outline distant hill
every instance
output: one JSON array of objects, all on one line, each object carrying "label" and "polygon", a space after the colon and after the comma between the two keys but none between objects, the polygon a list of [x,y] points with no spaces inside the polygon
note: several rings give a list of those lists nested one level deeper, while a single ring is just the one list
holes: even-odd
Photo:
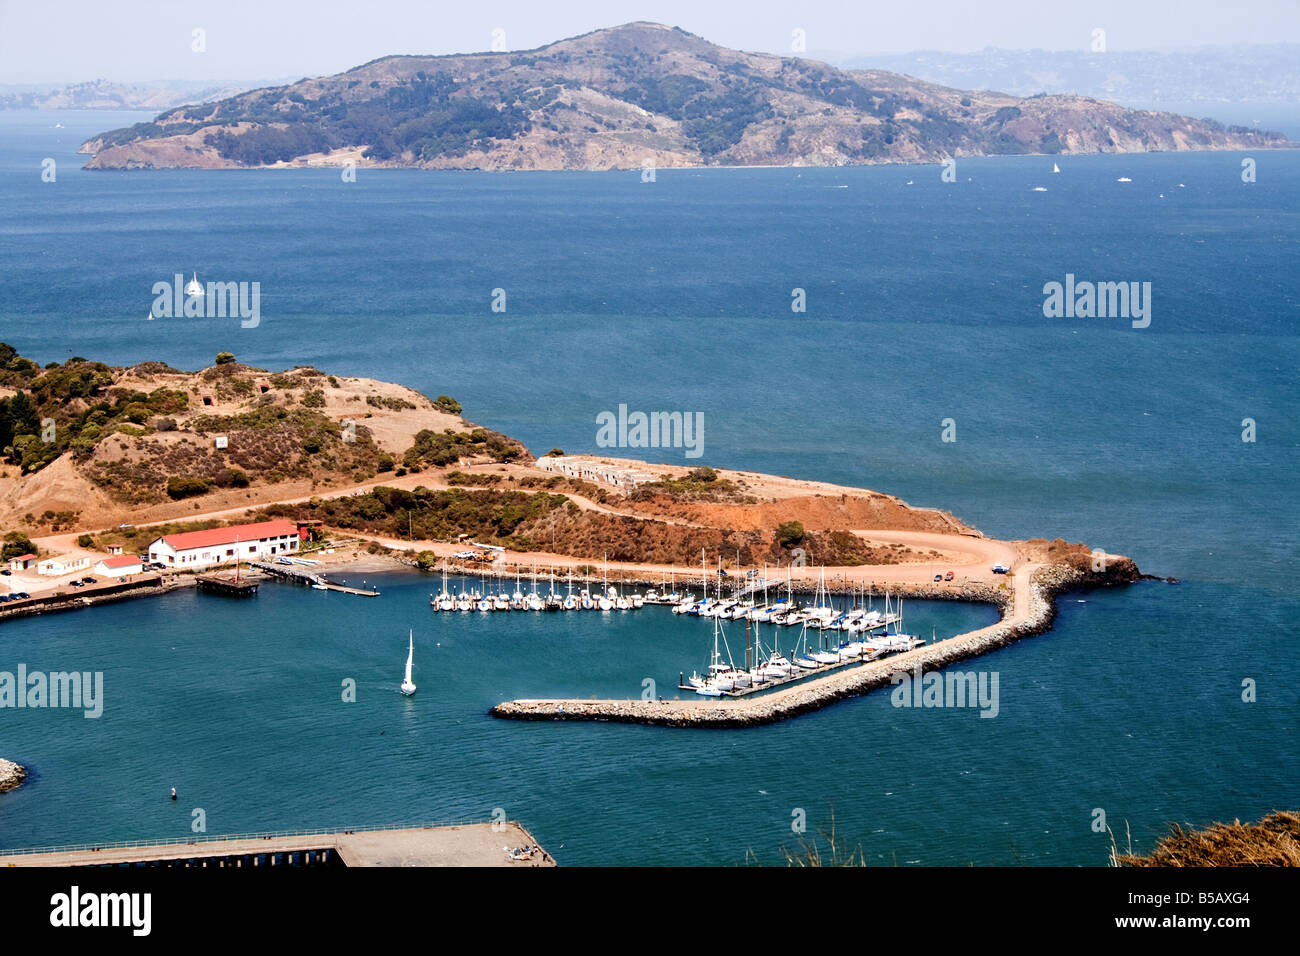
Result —
[{"label": "distant hill", "polygon": [[995,90],[1022,97],[1042,93],[1075,94],[1146,106],[1200,104],[1262,104],[1293,105],[1300,102],[1300,44],[1275,44],[1267,45],[1212,46],[1188,51],[1103,52],[987,49],[967,54],[926,51],[836,59],[837,65],[847,69],[876,69],[893,71],[964,89]]},{"label": "distant hill", "polygon": [[101,134],[82,145],[90,168],[228,168],[341,163],[395,167],[510,169],[596,169],[717,165],[836,165],[891,162],[935,162],[951,156],[1257,148],[1286,144],[1283,136],[1071,96],[1016,97],[1000,93],[966,92],[879,70],[845,71],[817,61],[729,50],[676,28],[650,23],[632,23],[560,41],[532,51],[444,56],[394,56],[382,58],[339,75],[245,93],[216,102],[163,111],[153,122]]},{"label": "distant hill", "polygon": [[163,81],[135,84],[114,83],[103,79],[54,88],[33,85],[13,86],[0,86],[0,109],[77,110],[163,110],[181,105],[216,101],[231,97],[250,88],[254,84],[207,84],[176,81]]}]

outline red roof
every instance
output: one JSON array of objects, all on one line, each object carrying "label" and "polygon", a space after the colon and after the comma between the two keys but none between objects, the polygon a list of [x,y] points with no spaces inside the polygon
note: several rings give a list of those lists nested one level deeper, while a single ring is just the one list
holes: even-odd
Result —
[{"label": "red roof", "polygon": [[25,554],[11,560],[22,561],[26,561],[31,560],[36,558],[36,554]]},{"label": "red roof", "polygon": [[142,563],[140,559],[133,555],[121,555],[103,558],[100,561],[104,566],[111,569],[139,565]]},{"label": "red roof", "polygon": [[160,539],[177,551],[231,544],[238,542],[251,543],[263,538],[286,536],[297,536],[298,532],[294,523],[283,519],[168,535]]}]

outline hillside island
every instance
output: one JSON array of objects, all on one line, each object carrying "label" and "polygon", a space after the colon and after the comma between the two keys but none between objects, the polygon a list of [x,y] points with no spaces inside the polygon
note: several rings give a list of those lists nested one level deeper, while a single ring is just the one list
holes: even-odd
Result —
[{"label": "hillside island", "polygon": [[[0,342],[0,527],[4,528],[0,620],[161,593],[183,585],[230,589],[234,554],[243,558],[243,588],[258,577],[248,564],[308,554],[318,564],[306,578],[325,587],[332,571],[402,567],[510,577],[533,568],[599,585],[603,580],[715,587],[718,573],[737,581],[766,573],[774,588],[987,602],[1001,609],[1001,621],[971,633],[924,642],[887,658],[805,677],[797,686],[742,699],[655,701],[514,701],[493,709],[497,716],[524,719],[599,719],[687,726],[730,726],[775,721],[881,685],[901,669],[932,669],[1049,629],[1055,610],[1053,597],[1064,589],[1130,583],[1142,577],[1131,559],[1060,539],[990,539],[947,511],[916,507],[884,492],[701,465],[681,466],[550,451],[539,459],[519,441],[472,423],[449,395],[433,399],[400,385],[334,375],[305,365],[277,373],[251,367],[222,352],[212,367],[188,373],[154,361],[120,368],[78,357],[43,367]],[[303,572],[259,564],[282,577]]]},{"label": "hillside island", "polygon": [[931,163],[971,156],[1253,149],[1294,146],[1283,135],[1163,112],[1129,109],[1094,98],[1068,95],[1012,96],[994,92],[960,90],[881,70],[842,70],[814,60],[729,50],[675,27],[639,21],[567,39],[533,50],[438,56],[387,56],[335,76],[316,78],[163,111],[153,121],[102,133],[81,145],[89,169],[358,167],[502,170],[598,170],[724,166],[832,166],[885,163]]}]

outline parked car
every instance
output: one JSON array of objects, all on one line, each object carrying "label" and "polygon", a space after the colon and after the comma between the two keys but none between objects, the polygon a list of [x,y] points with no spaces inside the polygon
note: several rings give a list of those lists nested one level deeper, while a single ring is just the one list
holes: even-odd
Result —
[{"label": "parked car", "polygon": [[1010,569],[1006,566],[1000,563],[994,565],[992,568],[992,572],[996,574],[1007,574]]},{"label": "parked car", "polygon": [[954,571],[947,571],[944,577],[944,581],[952,581],[954,578]]},{"label": "parked car", "polygon": [[82,582],[79,580],[74,580],[70,582],[71,586],[75,588],[79,588],[83,586]]},{"label": "parked car", "polygon": [[934,579],[932,579],[936,582],[939,582],[943,580],[942,574],[935,574]]},{"label": "parked car", "polygon": [[18,599],[30,599],[31,595],[24,591],[22,592],[17,592],[12,596]]},{"label": "parked car", "polygon": [[82,584],[94,584],[98,583],[96,578],[90,577],[88,576],[82,579]]},{"label": "parked car", "polygon": [[0,574],[7,576],[9,576],[13,573],[8,569],[0,569]]},{"label": "parked car", "polygon": [[0,594],[0,603],[6,603],[14,599],[11,595],[7,594]]}]

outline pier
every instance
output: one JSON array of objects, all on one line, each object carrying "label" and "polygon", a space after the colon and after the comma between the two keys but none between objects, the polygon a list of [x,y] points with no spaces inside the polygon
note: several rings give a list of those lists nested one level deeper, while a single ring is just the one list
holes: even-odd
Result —
[{"label": "pier", "polygon": [[147,867],[212,868],[422,866],[553,867],[555,861],[519,822],[510,822],[400,827],[375,827],[204,837],[154,842],[136,842],[0,851],[0,867]]},{"label": "pier", "polygon": [[330,582],[321,575],[300,566],[293,565],[289,566],[256,561],[252,566],[263,572],[296,583],[321,589],[368,597],[380,595],[377,590],[355,588]]},{"label": "pier", "polygon": [[237,597],[249,597],[255,595],[258,589],[258,581],[245,577],[239,580],[230,575],[208,574],[195,575],[196,584],[200,591],[224,596]]}]

